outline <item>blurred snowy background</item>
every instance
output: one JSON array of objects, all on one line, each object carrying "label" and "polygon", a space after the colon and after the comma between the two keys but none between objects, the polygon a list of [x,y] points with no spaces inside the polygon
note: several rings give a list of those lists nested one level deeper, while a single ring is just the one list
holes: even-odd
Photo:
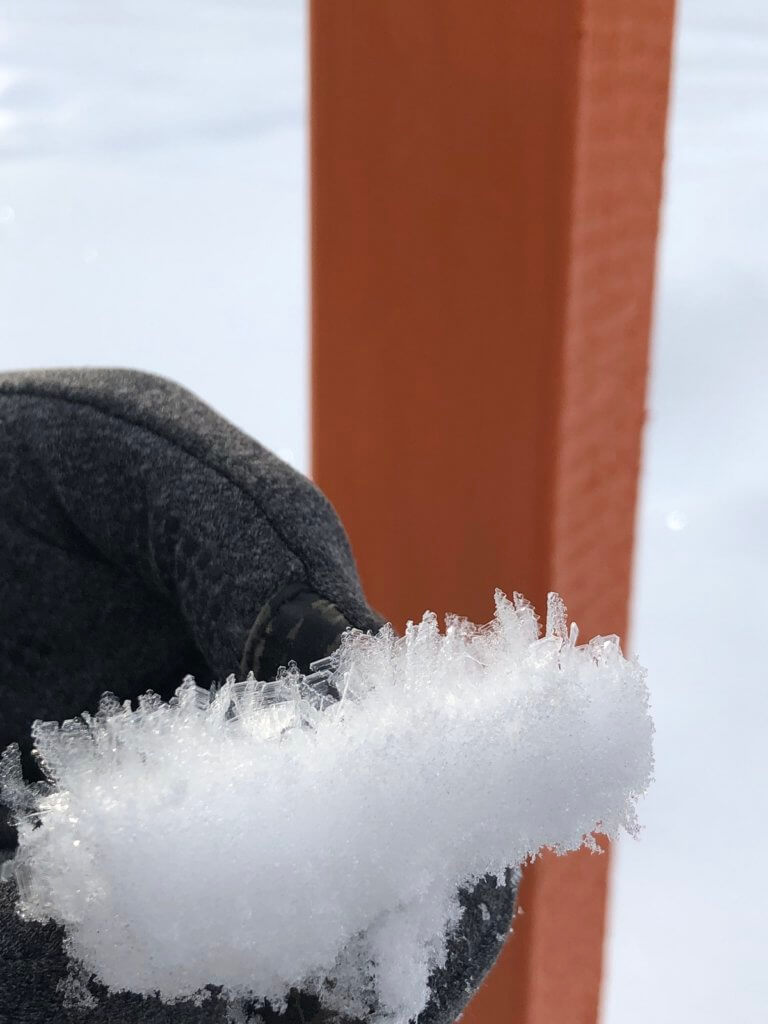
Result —
[{"label": "blurred snowy background", "polygon": [[764,873],[768,857],[768,671],[764,654],[768,629],[768,304],[768,4],[763,0],[683,0],[678,17],[663,225],[657,283],[656,320],[636,565],[632,643],[649,669],[657,728],[657,781],[640,810],[646,829],[639,843],[622,843],[615,863],[603,1024],[672,1024],[676,1022],[762,1024],[768,1019],[768,887]]},{"label": "blurred snowy background", "polygon": [[0,0],[0,364],[5,368],[54,365],[120,364],[156,371],[178,379],[285,458],[304,469],[307,463],[306,131],[305,9],[302,0]]},{"label": "blurred snowy background", "polygon": [[[639,526],[632,643],[650,669],[657,725],[657,783],[641,809],[646,828],[640,843],[624,842],[615,856],[603,1024],[764,1023],[768,1004],[768,899],[763,867],[768,859],[765,784],[768,690],[765,662],[768,484],[768,11],[765,0],[683,0],[679,16],[645,466]],[[3,368],[103,363],[135,366],[174,376],[302,470],[307,468],[307,278],[305,9],[296,0],[2,0],[0,23],[0,363]]]}]

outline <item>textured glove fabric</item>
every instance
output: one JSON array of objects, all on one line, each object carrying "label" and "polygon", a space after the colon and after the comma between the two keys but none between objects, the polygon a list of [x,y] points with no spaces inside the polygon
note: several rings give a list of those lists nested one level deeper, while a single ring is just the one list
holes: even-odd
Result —
[{"label": "textured glove fabric", "polygon": [[[35,719],[62,721],[96,705],[103,691],[131,699],[150,688],[168,699],[189,672],[202,685],[253,669],[260,678],[272,678],[278,666],[294,658],[302,668],[334,650],[345,628],[377,629],[383,621],[366,604],[346,535],[329,501],[306,479],[178,385],[166,379],[130,370],[84,369],[0,374],[0,750],[18,741],[27,778],[40,777],[31,755],[30,726]],[[224,1022],[225,1008],[215,995],[201,1006],[166,1006],[158,1000],[99,992],[95,1008],[67,1009],[59,984],[67,971],[60,928],[22,922],[14,914],[15,887],[4,883],[0,887],[0,1022],[102,1024]],[[463,898],[466,910],[445,969],[434,978],[434,995],[423,1021],[452,1021],[497,954],[515,903],[511,877],[504,886],[487,879]],[[261,1007],[265,1021],[320,1021],[326,1018],[311,997],[296,993],[283,1016]],[[16,836],[0,805],[0,858],[11,855]]]},{"label": "textured glove fabric", "polygon": [[29,774],[29,727],[34,719],[61,720],[93,707],[104,690],[129,699],[150,688],[169,698],[188,672],[203,686],[250,668],[263,675],[258,656],[264,645],[254,626],[265,606],[300,588],[318,594],[338,621],[335,635],[350,624],[367,630],[381,623],[365,603],[346,535],[328,501],[311,483],[175,383],[153,376],[125,370],[59,370],[0,376],[0,478],[4,484],[0,518],[0,748],[22,739]]}]

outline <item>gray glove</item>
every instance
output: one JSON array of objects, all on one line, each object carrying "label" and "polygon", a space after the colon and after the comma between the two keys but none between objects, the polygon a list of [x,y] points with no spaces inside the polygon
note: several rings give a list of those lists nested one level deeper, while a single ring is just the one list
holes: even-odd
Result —
[{"label": "gray glove", "polygon": [[[164,379],[128,370],[55,370],[0,375],[0,478],[4,487],[0,518],[0,750],[18,741],[27,778],[41,777],[31,754],[30,728],[34,719],[59,721],[96,708],[100,695],[109,689],[125,700],[152,688],[167,700],[188,672],[202,685],[251,670],[261,679],[273,678],[278,667],[294,659],[302,669],[334,650],[345,628],[377,629],[383,622],[365,602],[346,534],[328,501],[311,483],[177,385]],[[57,926],[23,923],[13,914],[14,886],[0,884],[0,1021],[110,1023],[225,1021],[225,1005],[215,998],[200,1006],[172,1005],[127,994],[109,995],[92,982],[98,1005],[92,1010],[67,1010],[57,986],[67,967]],[[514,906],[514,887],[485,880],[466,899],[466,911],[445,970],[433,977],[434,997],[421,1019],[452,1021],[496,956]],[[315,998],[295,992],[284,1015],[259,1007],[266,1022],[324,1020]],[[0,805],[0,857],[11,855],[16,838],[7,813]]]}]

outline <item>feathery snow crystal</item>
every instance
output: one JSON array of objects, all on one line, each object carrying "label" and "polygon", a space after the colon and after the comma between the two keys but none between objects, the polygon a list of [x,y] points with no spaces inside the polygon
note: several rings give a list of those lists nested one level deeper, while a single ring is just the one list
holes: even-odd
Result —
[{"label": "feathery snow crystal", "polygon": [[22,782],[15,747],[5,752],[0,782],[19,819],[19,848],[11,869],[19,884],[19,912],[29,919],[57,921],[65,927],[70,955],[112,989],[161,994],[167,1000],[192,997],[211,983],[234,999],[254,995],[281,1004],[292,986],[316,991],[331,1008],[361,1013],[352,993],[374,1008],[374,1020],[404,1021],[416,1016],[428,1000],[428,974],[444,959],[446,935],[459,917],[457,890],[489,872],[500,876],[547,846],[561,853],[578,847],[595,832],[636,831],[635,802],[651,780],[652,732],[644,670],[623,657],[615,636],[578,644],[575,626],[567,633],[564,605],[552,594],[545,636],[531,607],[517,595],[512,602],[497,592],[495,618],[484,628],[450,617],[442,634],[432,613],[399,637],[387,626],[376,636],[350,631],[343,639],[330,682],[341,697],[337,702],[293,669],[271,684],[229,681],[217,691],[201,690],[188,678],[168,705],[150,692],[135,710],[106,695],[97,714],[62,724],[35,723],[33,735],[49,784],[31,788]]}]

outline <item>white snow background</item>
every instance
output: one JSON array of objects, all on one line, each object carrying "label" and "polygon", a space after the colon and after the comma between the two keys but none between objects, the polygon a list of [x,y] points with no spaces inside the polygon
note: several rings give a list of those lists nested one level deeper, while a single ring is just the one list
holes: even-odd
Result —
[{"label": "white snow background", "polygon": [[[656,725],[656,783],[639,810],[645,827],[640,843],[622,842],[615,863],[602,1024],[763,1023],[768,999],[765,864],[768,860],[765,785],[768,704],[764,648],[768,548],[761,519],[768,509],[768,12],[765,0],[684,0],[680,8],[642,501],[640,506],[632,643],[650,672]],[[0,366],[119,363],[170,374],[303,470],[307,468],[305,10],[298,0],[4,0],[0,10]]]},{"label": "white snow background", "polygon": [[305,10],[302,0],[0,0],[0,365],[7,369],[55,365],[126,365],[169,375],[195,391],[234,422],[301,469],[307,465],[306,132]]},{"label": "white snow background", "polygon": [[615,865],[603,1024],[764,1023],[768,1017],[768,884],[768,802],[765,789],[768,758],[768,673],[764,654],[768,624],[768,278],[768,4],[763,0],[683,0],[679,12],[651,382],[634,590],[632,643],[649,669],[656,726],[656,780],[640,810],[644,829],[639,842],[620,842]]}]

